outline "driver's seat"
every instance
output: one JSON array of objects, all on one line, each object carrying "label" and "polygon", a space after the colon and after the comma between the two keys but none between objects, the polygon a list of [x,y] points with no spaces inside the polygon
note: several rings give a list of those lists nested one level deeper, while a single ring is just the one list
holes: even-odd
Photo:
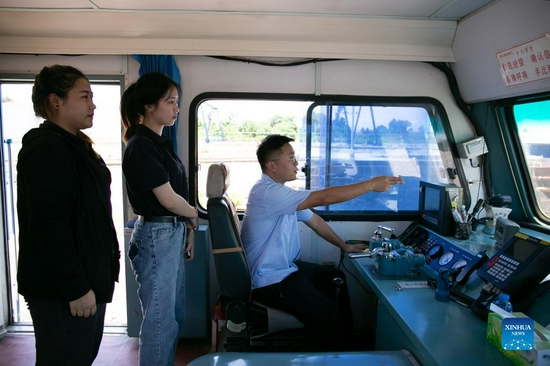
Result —
[{"label": "driver's seat", "polygon": [[251,276],[248,264],[240,236],[241,225],[235,207],[227,192],[230,183],[228,167],[223,163],[213,164],[209,167],[207,181],[207,206],[209,226],[211,241],[218,286],[218,302],[226,316],[226,326],[222,329],[221,342],[226,351],[242,351],[251,350],[258,351],[258,346],[269,348],[275,347],[287,349],[296,349],[307,344],[303,324],[292,315],[277,309],[270,308],[256,302],[251,301]]}]

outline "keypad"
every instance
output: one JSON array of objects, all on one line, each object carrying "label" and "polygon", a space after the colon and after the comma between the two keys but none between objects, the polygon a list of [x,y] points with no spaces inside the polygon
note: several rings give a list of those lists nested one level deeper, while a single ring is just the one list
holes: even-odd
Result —
[{"label": "keypad", "polygon": [[516,271],[520,263],[516,260],[508,257],[502,254],[501,254],[498,261],[492,261],[490,268],[487,269],[487,273],[492,276],[498,281],[503,282],[507,280],[510,275]]}]

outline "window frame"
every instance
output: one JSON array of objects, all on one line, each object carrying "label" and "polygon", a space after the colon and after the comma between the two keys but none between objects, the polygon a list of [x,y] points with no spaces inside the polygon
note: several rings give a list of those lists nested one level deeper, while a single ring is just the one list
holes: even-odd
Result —
[{"label": "window frame", "polygon": [[[432,105],[437,112],[448,148],[454,167],[452,168],[445,166],[447,177],[451,173],[455,175],[458,181],[454,183],[463,188],[463,196],[465,201],[469,203],[470,197],[467,181],[461,164],[447,113],[442,103],[433,97],[401,97],[379,96],[293,94],[271,93],[210,92],[209,92],[198,94],[190,103],[189,114],[189,159],[190,167],[189,178],[190,200],[199,207],[199,214],[201,218],[207,218],[207,212],[205,207],[200,206],[198,198],[198,174],[199,170],[198,153],[198,109],[201,103],[214,99],[236,99],[311,102],[306,114],[307,120],[307,159],[310,159],[311,137],[311,111],[317,106],[329,103],[337,105],[380,105],[389,106],[414,105],[419,106]],[[409,211],[405,213],[392,211],[386,214],[377,212],[368,213],[363,212],[340,214],[342,213],[318,213],[324,220],[353,221],[361,221],[414,220],[418,219],[418,212]],[[309,177],[309,165],[304,162],[307,176]],[[309,186],[309,179],[306,178],[306,190]],[[238,214],[242,218],[244,212],[239,210]],[[441,152],[440,143],[435,135],[439,147]]]},{"label": "window frame", "polygon": [[532,217],[546,224],[550,224],[550,218],[541,211],[532,182],[527,161],[520,140],[517,121],[516,122],[514,111],[514,106],[524,104],[546,101],[550,101],[550,93],[546,92],[533,95],[509,98],[494,102],[494,106],[499,123],[503,129],[503,142],[505,146],[510,141],[508,155],[508,159],[513,175],[520,178],[515,180],[515,186],[517,190],[517,194],[528,217]]}]

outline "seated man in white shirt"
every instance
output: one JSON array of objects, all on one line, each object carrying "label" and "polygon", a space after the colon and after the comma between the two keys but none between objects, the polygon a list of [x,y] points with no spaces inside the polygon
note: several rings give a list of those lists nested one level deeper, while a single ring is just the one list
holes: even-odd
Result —
[{"label": "seated man in white shirt", "polygon": [[344,186],[336,186],[316,191],[306,190],[297,191],[285,186],[285,183],[296,179],[298,168],[294,150],[290,143],[293,139],[280,135],[268,135],[257,148],[257,157],[262,169],[262,177],[251,189],[243,222],[241,236],[251,271],[253,292],[252,298],[264,304],[295,315],[305,326],[309,333],[321,342],[327,341],[326,346],[333,338],[343,346],[352,330],[352,320],[350,303],[347,287],[343,286],[340,292],[338,308],[337,335],[332,334],[332,322],[335,306],[335,289],[332,279],[336,277],[345,278],[344,274],[337,269],[297,260],[300,252],[298,221],[302,221],[318,235],[345,252],[359,252],[365,249],[365,245],[350,245],[345,243],[326,223],[321,217],[312,212],[310,208],[343,202],[368,192],[385,192],[394,184],[404,184],[401,177],[381,176],[357,183]]}]

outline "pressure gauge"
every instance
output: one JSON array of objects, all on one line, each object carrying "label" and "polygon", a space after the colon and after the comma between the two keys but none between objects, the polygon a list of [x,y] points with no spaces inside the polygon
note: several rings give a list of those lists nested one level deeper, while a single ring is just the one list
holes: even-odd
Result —
[{"label": "pressure gauge", "polygon": [[465,267],[467,265],[467,261],[463,259],[461,259],[457,261],[451,266],[451,269],[459,269]]},{"label": "pressure gauge", "polygon": [[439,265],[444,266],[451,262],[454,256],[454,253],[452,252],[445,252],[438,261]]},{"label": "pressure gauge", "polygon": [[441,245],[437,244],[435,245],[433,245],[428,251],[428,253],[427,253],[430,258],[434,259],[439,257],[443,251],[443,249]]}]

